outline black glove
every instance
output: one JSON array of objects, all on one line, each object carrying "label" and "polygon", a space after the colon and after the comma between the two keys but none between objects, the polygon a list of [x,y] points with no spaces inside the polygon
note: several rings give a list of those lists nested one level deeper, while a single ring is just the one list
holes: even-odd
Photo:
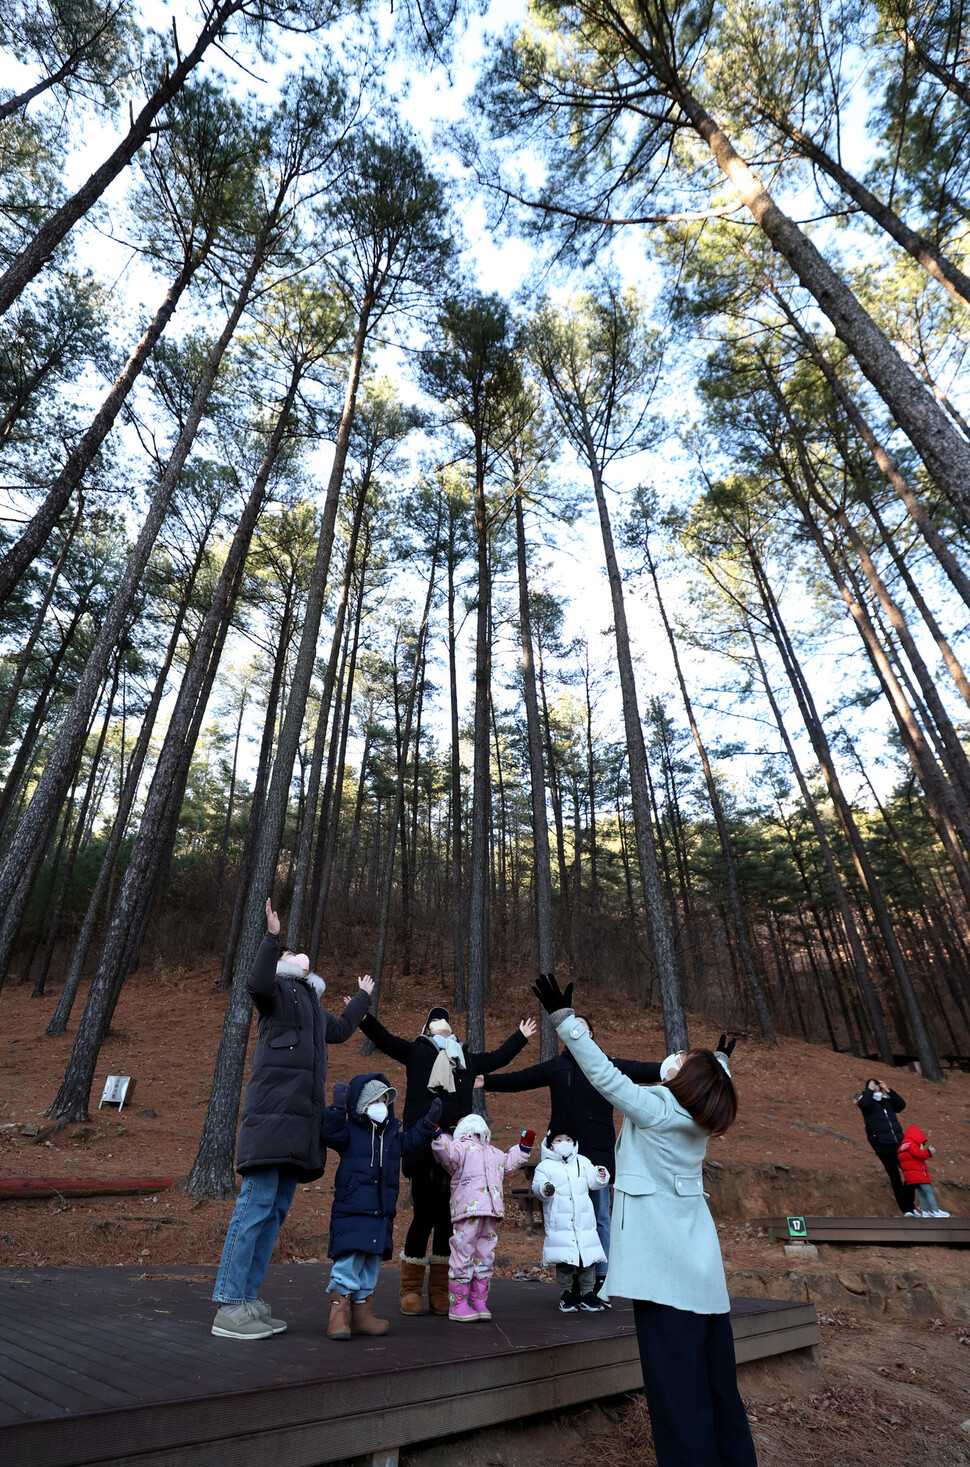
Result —
[{"label": "black glove", "polygon": [[572,1001],[573,984],[571,981],[563,991],[559,986],[553,973],[539,975],[537,982],[532,987],[532,991],[545,1011],[551,1014],[561,1009],[571,1007]]},{"label": "black glove", "polygon": [[726,1033],[722,1033],[715,1050],[722,1053],[729,1058],[737,1042],[737,1038],[733,1037],[729,1041]]},{"label": "black glove", "polygon": [[433,1125],[437,1127],[442,1113],[442,1102],[440,1097],[435,1096],[432,1100],[429,1108],[426,1117]]},{"label": "black glove", "polygon": [[333,1089],[333,1105],[342,1109],[346,1108],[348,1088],[347,1084],[343,1082],[335,1082]]}]

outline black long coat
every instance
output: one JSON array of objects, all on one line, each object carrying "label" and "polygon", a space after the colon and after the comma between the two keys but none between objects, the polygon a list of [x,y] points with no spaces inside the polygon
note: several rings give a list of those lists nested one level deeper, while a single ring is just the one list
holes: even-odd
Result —
[{"label": "black long coat", "polygon": [[905,1100],[891,1088],[881,1101],[876,1101],[872,1091],[867,1088],[859,1097],[857,1102],[864,1119],[867,1139],[872,1147],[879,1152],[894,1152],[903,1139],[903,1129],[895,1114],[905,1109]]},{"label": "black long coat", "polygon": [[[570,1053],[566,1052],[525,1069],[486,1078],[486,1091],[515,1092],[549,1087],[551,1103],[550,1129],[553,1135],[562,1130],[577,1141],[580,1153],[597,1166],[606,1166],[613,1179],[615,1135],[612,1106],[592,1085]],[[611,1063],[635,1083],[646,1084],[657,1083],[660,1078],[660,1064],[611,1057]]]},{"label": "black long coat", "polygon": [[299,1181],[315,1180],[323,1171],[321,1128],[324,1111],[328,1043],[342,1043],[351,1037],[369,1007],[370,997],[360,989],[339,1018],[326,1011],[310,987],[297,979],[277,976],[276,969],[280,951],[279,937],[268,932],[261,943],[247,986],[259,1016],[258,1039],[243,1102],[242,1122],[238,1136],[236,1166],[241,1173],[269,1165],[296,1171]]},{"label": "black long coat", "polygon": [[[434,1097],[428,1088],[431,1072],[439,1052],[431,1038],[421,1034],[413,1042],[391,1034],[374,1015],[368,1014],[361,1024],[361,1031],[385,1054],[406,1067],[406,1087],[402,1120],[405,1127],[409,1127],[426,1113]],[[518,1029],[493,1051],[478,1054],[464,1051],[466,1068],[454,1070],[455,1093],[436,1092],[442,1103],[441,1128],[450,1132],[460,1119],[472,1111],[473,1083],[476,1076],[488,1074],[509,1064],[526,1045],[527,1038]]]}]

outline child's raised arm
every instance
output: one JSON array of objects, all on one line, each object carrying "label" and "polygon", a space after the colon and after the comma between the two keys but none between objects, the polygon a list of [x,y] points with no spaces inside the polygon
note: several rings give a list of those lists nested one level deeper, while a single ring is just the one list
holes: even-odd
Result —
[{"label": "child's raised arm", "polygon": [[520,1139],[510,1150],[505,1158],[504,1168],[505,1174],[510,1174],[521,1168],[528,1161],[535,1138],[535,1132],[527,1129],[522,1131]]},{"label": "child's raised arm", "polygon": [[457,1142],[445,1132],[440,1132],[432,1142],[432,1150],[436,1158],[446,1171],[451,1175],[460,1166],[464,1153],[464,1149],[461,1143]]}]

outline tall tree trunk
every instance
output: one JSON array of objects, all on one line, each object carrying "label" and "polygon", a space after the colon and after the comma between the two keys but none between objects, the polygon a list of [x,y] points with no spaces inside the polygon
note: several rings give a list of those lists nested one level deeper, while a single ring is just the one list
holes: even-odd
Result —
[{"label": "tall tree trunk", "polygon": [[[96,784],[96,780],[113,711],[121,672],[121,655],[116,659],[98,743],[93,755],[85,792],[77,818],[67,861],[59,883],[58,893],[49,920],[48,935],[36,977],[32,997],[39,997],[43,995],[46,980],[55,947],[66,898],[73,874]],[[65,820],[64,834],[68,825]]]},{"label": "tall tree trunk", "polygon": [[8,600],[21,577],[39,553],[94,460],[151,353],[175,311],[179,301],[204,259],[204,252],[186,262],[172,284],[154,317],[135,347],[92,421],[52,483],[44,499],[21,534],[0,561],[0,607]]},{"label": "tall tree trunk", "polygon": [[340,820],[347,747],[352,713],[352,704],[365,594],[364,573],[367,559],[365,551],[362,561],[357,591],[355,617],[339,735],[339,744],[336,767],[331,776],[329,761],[323,804],[326,826],[323,835],[323,852],[314,917],[313,932],[310,952],[311,966],[315,967],[329,898]]},{"label": "tall tree trunk", "polygon": [[58,558],[50,576],[26,642],[18,655],[13,677],[0,712],[0,743],[5,739],[12,714],[17,702],[34,650],[43,628],[49,608],[72,542],[82,519],[84,507],[83,496],[79,494],[77,508]]},{"label": "tall tree trunk", "polygon": [[811,792],[796,755],[764,665],[757,639],[745,614],[745,626],[765,692],[780,734],[821,854],[826,868],[850,953],[855,974],[865,999],[880,1058],[888,1065],[893,1065],[893,1052],[886,1028],[882,1006],[874,986],[868,960],[849,901],[845,886]]},{"label": "tall tree trunk", "polygon": [[199,548],[181,597],[161,670],[156,680],[148,706],[143,715],[140,730],[119,795],[118,808],[98,874],[74,949],[57,1007],[45,1032],[52,1037],[65,1031],[79,986],[85,961],[93,939],[99,913],[106,897],[109,909],[111,901],[110,889],[118,857],[146,760],[155,723],[181,636],[184,620],[197,578],[204,549],[204,541]]},{"label": "tall tree trunk", "polygon": [[13,259],[0,281],[0,317],[4,314],[34,277],[41,271],[76,223],[97,203],[113,180],[121,174],[152,135],[158,114],[179,91],[210,45],[217,39],[231,17],[242,8],[242,0],[223,0],[209,12],[192,49],[171,70],[166,66],[163,80],[143,106],[137,117],[132,117],[128,131],[111,154],[75,193],[48,218],[27,246]]},{"label": "tall tree trunk", "polygon": [[300,951],[304,906],[310,873],[323,755],[330,718],[336,673],[344,638],[346,611],[357,555],[357,546],[366,501],[372,477],[367,472],[363,477],[356,496],[340,597],[338,604],[315,736],[307,789],[307,817],[302,826],[287,932],[287,943],[291,951]]},{"label": "tall tree trunk", "polygon": [[143,933],[155,892],[167,869],[195,743],[218,660],[218,650],[225,637],[252,538],[264,503],[269,478],[283,441],[302,372],[296,367],[254,483],[238,522],[209,607],[188,661],[146,800],[138,832],[105,938],[61,1088],[49,1114],[68,1120],[85,1119],[97,1057],[133,956],[132,932]]},{"label": "tall tree trunk", "polygon": [[645,910],[660,990],[667,1047],[670,1052],[688,1049],[688,1033],[668,914],[664,900],[650,815],[645,751],[621,577],[616,557],[608,508],[595,445],[590,437],[587,444],[587,455],[599,516],[612,601],[615,640],[620,680],[637,850]]},{"label": "tall tree trunk", "polygon": [[467,1009],[467,980],[465,967],[463,853],[461,766],[456,660],[455,585],[456,531],[454,507],[449,505],[449,529],[447,545],[447,581],[449,692],[451,727],[450,767],[451,771],[451,832],[452,854],[451,868],[452,904],[453,985],[454,1007],[458,1013]]},{"label": "tall tree trunk", "polygon": [[484,1005],[488,983],[490,906],[489,901],[489,858],[491,802],[489,707],[491,679],[491,582],[484,466],[481,451],[476,447],[474,514],[477,573],[477,614],[475,656],[475,694],[473,724],[472,816],[468,929],[468,979],[467,1044],[472,1051],[481,1052],[485,1047]]},{"label": "tall tree trunk", "polygon": [[780,115],[771,117],[771,121],[808,161],[830,177],[846,196],[877,224],[930,275],[964,305],[970,305],[970,277],[930,242],[911,228],[887,205],[881,201],[822,147],[787,117]]},{"label": "tall tree trunk", "polygon": [[206,362],[176,444],[154,496],[112,602],[101,623],[100,631],[35,791],[0,866],[0,971],[2,975],[46,843],[79,757],[91,711],[147,563],[198,429],[221,362],[236,330],[262,264],[269,225],[264,226],[230,315]]},{"label": "tall tree trunk", "polygon": [[[553,973],[555,960],[551,863],[542,744],[528,588],[528,567],[522,494],[520,489],[514,495],[520,632],[523,668],[523,683],[529,756],[530,794],[539,973]],[[556,1035],[544,1011],[540,1032],[540,1060],[553,1058],[557,1051]]]},{"label": "tall tree trunk", "polygon": [[766,285],[807,350],[812,360],[831,387],[852,425],[870,452],[878,468],[903,503],[909,516],[933,552],[957,593],[970,610],[970,580],[923,506],[918,496],[876,435],[834,368],[813,337],[804,327],[776,287],[766,277]]},{"label": "tall tree trunk", "polygon": [[[405,705],[402,734],[399,747],[393,809],[388,821],[385,847],[382,855],[380,881],[381,900],[376,951],[371,973],[374,983],[370,1012],[377,1013],[388,940],[396,847],[404,804],[407,762],[410,746],[419,673],[423,659],[423,650],[430,618],[437,567],[437,538],[430,568],[424,611],[415,644],[410,682]],[[366,1055],[373,1053],[373,1043],[367,1039],[361,1051]]]},{"label": "tall tree trunk", "polygon": [[311,575],[301,637],[271,779],[258,832],[236,962],[201,1140],[187,1186],[193,1196],[235,1196],[233,1149],[252,1008],[245,984],[261,942],[265,898],[273,888],[292,778],[316,658],[318,637],[329,572],[339,498],[348,454],[364,354],[375,297],[369,289],[360,310],[314,564]]},{"label": "tall tree trunk", "polygon": [[884,896],[859,831],[849,803],[842,790],[821,721],[778,610],[776,602],[755,549],[749,542],[746,547],[766,615],[822,772],[840,824],[851,851],[854,866],[872,909],[919,1044],[924,1073],[932,1079],[942,1083],[942,1072],[919,1008],[919,1004],[890,918]]},{"label": "tall tree trunk", "polygon": [[648,549],[647,565],[673,659],[675,670],[691,733],[702,767],[725,868],[734,934],[742,969],[753,1000],[763,1034],[772,1045],[777,1043],[769,1008],[755,970],[734,855],[723,807],[706,748],[701,738],[681,666],[677,645],[661,594],[655,565]]},{"label": "tall tree trunk", "polygon": [[[702,106],[661,51],[658,74],[687,119],[709,149],[739,198],[774,248],[784,257],[798,279],[817,303],[920,456],[930,476],[945,493],[965,526],[970,527],[970,447],[850,290],[838,276],[803,230],[778,207],[754,172],[738,154],[726,134]],[[644,58],[648,67],[654,63],[649,51]]]}]

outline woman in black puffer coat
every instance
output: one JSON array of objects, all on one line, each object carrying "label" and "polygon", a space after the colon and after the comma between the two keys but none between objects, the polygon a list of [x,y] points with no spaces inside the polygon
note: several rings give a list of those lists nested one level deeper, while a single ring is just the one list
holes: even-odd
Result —
[{"label": "woman in black puffer coat", "polygon": [[[441,1128],[450,1133],[459,1120],[473,1110],[474,1079],[504,1067],[520,1053],[537,1029],[534,1020],[525,1020],[495,1051],[469,1054],[452,1033],[448,1010],[440,1005],[431,1009],[422,1032],[412,1041],[393,1035],[370,1013],[361,1021],[361,1032],[385,1054],[405,1066],[407,1076],[402,1122],[407,1128],[427,1113],[433,1098],[441,1099]],[[449,1240],[452,1229],[450,1210],[450,1177],[433,1157],[412,1162],[405,1158],[402,1169],[411,1182],[413,1217],[402,1254],[401,1311],[406,1314],[424,1313],[422,1298],[425,1270],[430,1267],[428,1300],[433,1314],[449,1314],[448,1281]]]},{"label": "woman in black puffer coat", "polygon": [[896,1115],[905,1108],[906,1101],[884,1082],[870,1077],[866,1087],[856,1100],[864,1119],[867,1139],[886,1171],[898,1206],[905,1215],[914,1215],[915,1189],[903,1180],[899,1167],[898,1148],[903,1139],[903,1129]]}]

